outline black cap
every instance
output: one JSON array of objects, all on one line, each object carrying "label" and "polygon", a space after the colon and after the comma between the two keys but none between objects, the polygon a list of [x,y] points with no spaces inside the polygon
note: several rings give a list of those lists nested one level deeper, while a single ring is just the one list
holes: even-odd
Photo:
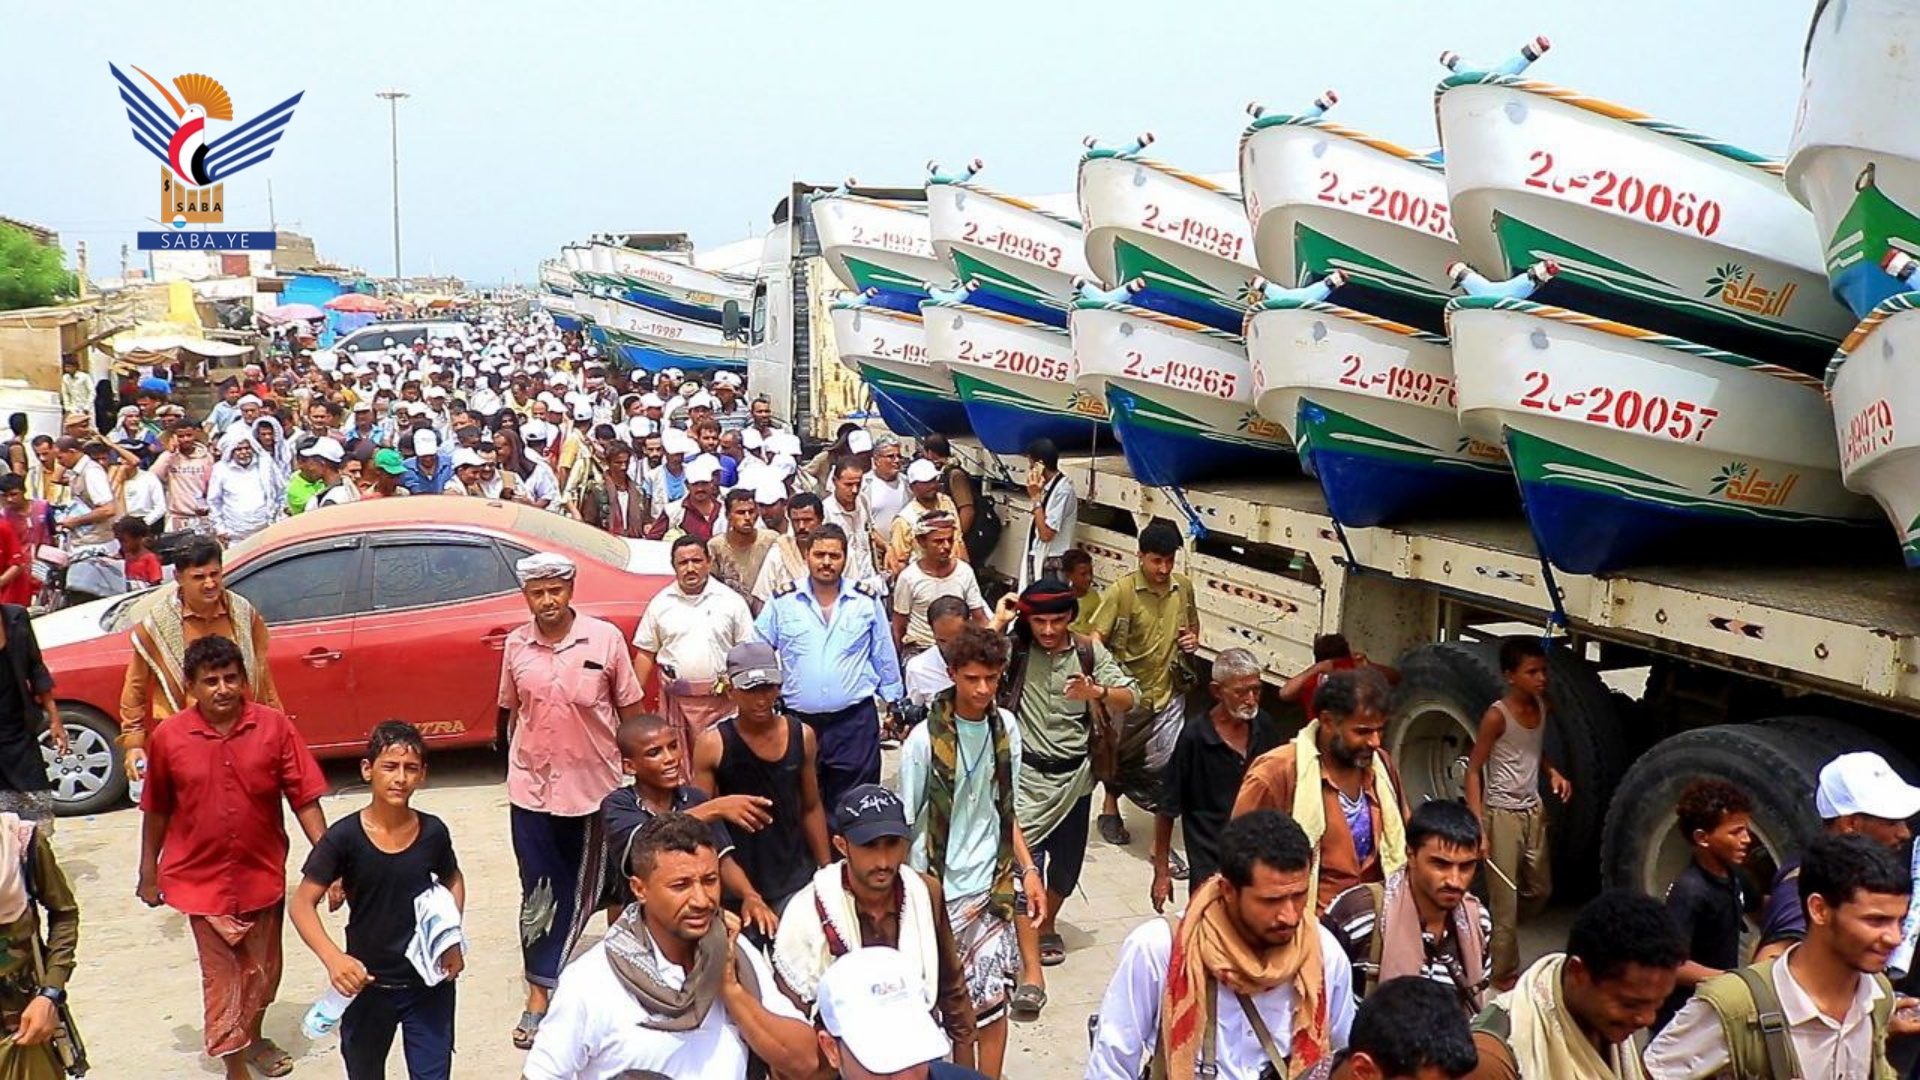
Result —
[{"label": "black cap", "polygon": [[867,784],[854,787],[843,794],[835,808],[833,824],[836,832],[843,836],[852,844],[865,845],[885,837],[910,838],[903,802],[896,793],[879,785]]}]

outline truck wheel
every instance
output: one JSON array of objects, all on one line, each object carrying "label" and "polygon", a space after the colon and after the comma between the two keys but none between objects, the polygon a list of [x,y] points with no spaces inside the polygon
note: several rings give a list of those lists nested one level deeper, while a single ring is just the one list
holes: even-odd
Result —
[{"label": "truck wheel", "polygon": [[1897,773],[1911,783],[1920,778],[1920,768],[1890,741],[1852,724],[1814,716],[1782,716],[1756,721],[1756,726],[1783,732],[1819,748],[1822,756],[1813,765],[1817,784],[1818,768],[1841,754],[1857,751],[1872,751],[1881,755]]},{"label": "truck wheel", "polygon": [[[1553,719],[1547,731],[1546,754],[1574,786],[1574,800],[1562,806],[1546,790],[1556,891],[1564,895],[1589,894],[1597,879],[1601,833],[1608,802],[1629,761],[1622,724],[1609,691],[1588,663],[1565,648],[1550,649],[1549,703]],[[1427,798],[1462,798],[1466,764],[1484,710],[1506,691],[1495,642],[1445,642],[1415,650],[1403,659],[1399,704],[1389,722],[1387,745],[1402,773],[1411,806]]]},{"label": "truck wheel", "polygon": [[1601,860],[1606,884],[1661,897],[1691,856],[1674,823],[1673,810],[1684,787],[1702,776],[1721,777],[1748,794],[1753,803],[1752,828],[1757,849],[1748,865],[1757,885],[1764,890],[1781,857],[1798,850],[1818,833],[1819,822],[1812,803],[1818,770],[1823,761],[1819,746],[1784,728],[1762,724],[1713,726],[1689,731],[1660,742],[1633,765],[1619,785],[1605,826]]},{"label": "truck wheel", "polygon": [[113,740],[119,735],[119,726],[105,716],[87,707],[63,702],[58,708],[69,738],[69,754],[57,757],[50,735],[42,734],[39,738],[42,756],[52,782],[56,814],[60,816],[79,816],[99,813],[125,804],[128,793],[128,783],[120,764],[120,754]]}]

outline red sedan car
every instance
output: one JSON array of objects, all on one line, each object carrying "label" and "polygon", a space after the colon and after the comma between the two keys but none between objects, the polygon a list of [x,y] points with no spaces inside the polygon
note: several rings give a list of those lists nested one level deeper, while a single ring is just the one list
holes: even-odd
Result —
[{"label": "red sedan car", "polygon": [[[544,510],[462,497],[426,496],[360,502],[284,520],[229,550],[225,582],[256,606],[271,627],[270,663],[284,704],[318,757],[358,757],[374,724],[393,718],[413,722],[436,747],[478,746],[501,741],[497,702],[500,657],[507,634],[530,618],[513,572],[514,561],[537,551],[558,551],[577,561],[576,609],[615,623],[630,638],[646,604],[672,578],[665,543],[620,539]],[[130,630],[170,584],[48,614],[33,621],[72,745],[64,758],[45,748],[60,813],[79,814],[104,810],[125,801],[127,787],[112,740],[119,730],[118,703],[131,650]]]}]

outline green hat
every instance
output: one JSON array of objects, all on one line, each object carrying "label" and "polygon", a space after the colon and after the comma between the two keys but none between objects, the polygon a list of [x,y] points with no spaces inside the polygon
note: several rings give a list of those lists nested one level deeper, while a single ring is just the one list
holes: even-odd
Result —
[{"label": "green hat", "polygon": [[398,452],[392,449],[381,449],[373,456],[373,465],[378,469],[391,475],[399,476],[405,472],[404,460]]}]

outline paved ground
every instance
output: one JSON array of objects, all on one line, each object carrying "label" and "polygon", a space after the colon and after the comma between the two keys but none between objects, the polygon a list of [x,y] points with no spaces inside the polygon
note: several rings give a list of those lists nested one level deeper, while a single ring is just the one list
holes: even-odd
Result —
[{"label": "paved ground", "polygon": [[[126,810],[94,818],[62,820],[55,837],[56,849],[80,896],[83,917],[79,969],[70,989],[98,1077],[188,1078],[219,1074],[217,1067],[201,1053],[198,973],[184,919],[168,910],[149,911],[132,896],[138,855],[138,815]],[[519,897],[508,837],[503,765],[496,755],[472,753],[443,757],[416,805],[447,820],[468,880],[467,928],[473,944],[460,991],[456,1075],[493,1080],[517,1078],[522,1057],[507,1037],[523,1003],[515,931]],[[1129,807],[1133,847],[1119,850],[1094,840],[1080,893],[1068,901],[1059,923],[1070,953],[1065,965],[1050,969],[1049,1004],[1039,1022],[1015,1025],[1006,1073],[1009,1080],[1053,1080],[1079,1075],[1085,1060],[1087,1016],[1096,1009],[1122,939],[1149,914],[1147,853],[1151,819]],[[297,1077],[343,1077],[335,1037],[308,1042],[298,1028],[307,1006],[322,992],[325,972],[288,927],[286,939],[287,968],[280,1000],[269,1012],[266,1031],[298,1058]],[[323,802],[329,821],[365,804],[356,768],[344,765],[328,768],[338,792]],[[1557,911],[1531,939],[1541,945],[1565,923]],[[289,819],[296,873],[306,846]],[[389,1075],[404,1077],[397,1047]],[[335,924],[336,941],[343,936],[344,912]]]}]

